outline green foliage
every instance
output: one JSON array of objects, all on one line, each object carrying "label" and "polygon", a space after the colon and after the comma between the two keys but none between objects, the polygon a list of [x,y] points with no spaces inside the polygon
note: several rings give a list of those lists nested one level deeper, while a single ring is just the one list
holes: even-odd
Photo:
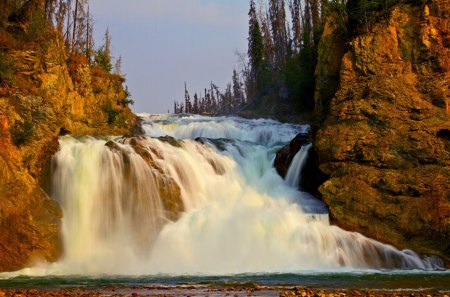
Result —
[{"label": "green foliage", "polygon": [[13,143],[18,147],[30,141],[32,137],[34,132],[34,128],[32,122],[28,121],[30,120],[26,120],[22,123],[19,121],[15,121],[15,122],[10,128],[10,132],[12,139]]},{"label": "green foliage", "polygon": [[110,54],[106,51],[105,51],[103,47],[102,47],[95,52],[94,62],[96,66],[98,66],[103,69],[107,72],[110,73],[112,70],[112,63]]},{"label": "green foliage", "polygon": [[400,3],[410,3],[418,5],[425,4],[428,0],[347,0],[332,0],[328,2],[328,11],[335,16],[333,19],[337,23],[337,27],[346,38],[350,38],[354,35],[370,29],[373,24],[383,19],[386,19],[390,17],[390,12],[393,6]]},{"label": "green foliage", "polygon": [[420,5],[426,3],[426,0],[348,0],[346,6],[346,10],[348,17],[348,27],[353,29],[353,33],[358,33],[358,28],[359,30],[363,29],[368,30],[373,24],[381,19],[390,17],[390,11],[393,6],[400,3],[412,3]]},{"label": "green foliage", "polygon": [[7,53],[1,52],[0,50],[0,85],[5,84],[9,85],[12,83],[14,76],[14,65]]},{"label": "green foliage", "polygon": [[316,52],[314,47],[305,47],[300,50],[300,53],[294,56],[287,61],[285,68],[285,81],[290,95],[290,99],[295,102],[299,110],[306,110],[311,111],[314,107],[314,89],[315,83],[314,74],[316,63]]},{"label": "green foliage", "polygon": [[98,66],[105,70],[105,71],[109,73],[113,70],[111,51],[111,38],[109,32],[109,30],[107,29],[104,36],[105,43],[95,52],[94,62],[96,66]]},{"label": "green foliage", "polygon": [[327,12],[330,15],[334,16],[328,20],[332,23],[336,29],[334,33],[339,34],[345,39],[349,39],[351,37],[350,30],[348,27],[348,17],[346,5],[346,2],[341,0],[332,0],[328,2]]},{"label": "green foliage", "polygon": [[117,117],[121,112],[120,110],[115,109],[110,105],[112,104],[107,104],[104,109],[107,114],[107,122],[108,124],[112,124],[116,121]]},{"label": "green foliage", "polygon": [[39,10],[34,13],[30,23],[29,23],[27,32],[25,38],[28,41],[43,41],[46,37],[47,27],[47,23],[46,18],[44,12],[43,12]]},{"label": "green foliage", "polygon": [[125,107],[129,105],[133,105],[135,103],[133,99],[129,98],[131,97],[131,94],[128,89],[128,86],[126,86],[124,90],[124,97],[121,99],[117,101],[117,104],[122,106]]},{"label": "green foliage", "polygon": [[268,64],[265,58],[265,50],[264,41],[260,26],[255,9],[254,3],[252,0],[249,15],[249,26],[248,49],[248,53],[250,68],[250,75],[249,79],[251,80],[250,86],[252,87],[251,93],[255,95],[261,91],[270,81],[270,75],[268,69]]}]

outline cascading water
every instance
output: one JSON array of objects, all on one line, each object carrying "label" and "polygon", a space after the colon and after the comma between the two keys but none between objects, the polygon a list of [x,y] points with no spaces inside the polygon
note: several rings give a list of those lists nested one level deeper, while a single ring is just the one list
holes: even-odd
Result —
[{"label": "cascading water", "polygon": [[[330,225],[323,219],[324,207],[322,203],[292,186],[298,184],[298,176],[285,182],[278,175],[272,165],[275,152],[298,133],[307,131],[307,126],[281,124],[270,120],[247,120],[235,118],[152,116],[141,115],[146,119],[145,129],[147,137],[109,141],[90,138],[76,139],[65,137],[60,140],[61,149],[54,158],[54,195],[63,207],[64,258],[52,268],[62,273],[94,274],[98,273],[113,274],[223,274],[253,272],[284,272],[289,271],[382,268],[408,268],[431,269],[433,265],[410,251],[398,251],[392,247]],[[179,185],[183,211],[178,220],[172,221],[164,205],[166,197],[161,194],[161,176]],[[151,138],[168,135],[180,140]],[[310,147],[306,146],[298,158],[302,159]],[[132,146],[132,141],[139,144],[140,153]]]},{"label": "cascading water", "polygon": [[301,148],[294,157],[290,166],[286,174],[285,180],[288,185],[292,187],[298,187],[301,179],[301,173],[305,164],[307,160],[308,154],[309,151],[312,146],[312,144],[306,144],[301,147]]}]

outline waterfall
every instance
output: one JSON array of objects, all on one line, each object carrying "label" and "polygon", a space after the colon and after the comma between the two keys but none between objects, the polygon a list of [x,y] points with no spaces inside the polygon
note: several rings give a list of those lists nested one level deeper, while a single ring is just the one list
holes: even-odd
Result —
[{"label": "waterfall", "polygon": [[[60,141],[61,149],[54,159],[53,190],[53,196],[62,205],[64,216],[63,225],[65,260],[76,265],[81,258],[84,264],[88,264],[92,266],[105,265],[111,257],[117,257],[112,264],[120,266],[122,259],[137,261],[139,257],[147,254],[158,232],[166,220],[157,186],[157,182],[151,168],[147,165],[145,161],[128,146],[115,142],[116,148],[121,150],[110,150],[106,145],[106,141],[88,138],[81,141],[66,137]],[[127,257],[132,255],[137,257]]]},{"label": "waterfall", "polygon": [[299,187],[299,186],[301,179],[302,170],[306,163],[309,151],[312,146],[312,144],[307,144],[302,146],[300,150],[297,152],[292,161],[291,165],[290,165],[285,178],[285,182],[290,186],[296,188],[294,187]]},{"label": "waterfall", "polygon": [[[292,178],[292,182],[284,182],[272,166],[272,161],[277,150],[300,132],[309,129],[305,126],[281,124],[273,121],[199,117],[145,116],[147,137],[127,138],[107,140],[64,137],[60,139],[60,151],[54,156],[53,195],[61,204],[64,214],[63,223],[64,255],[60,262],[48,269],[50,274],[219,274],[351,269],[406,268],[430,269],[434,266],[410,251],[403,251],[331,225],[321,217],[324,207],[322,203],[292,186],[297,184],[299,176]],[[291,170],[299,173],[310,145],[306,145],[295,157]],[[169,137],[155,138],[164,135],[174,136],[179,141]]]}]

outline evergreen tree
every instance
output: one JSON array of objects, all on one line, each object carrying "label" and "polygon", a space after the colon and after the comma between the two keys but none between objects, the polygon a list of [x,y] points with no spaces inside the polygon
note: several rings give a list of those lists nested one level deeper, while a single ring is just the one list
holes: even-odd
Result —
[{"label": "evergreen tree", "polygon": [[104,41],[105,39],[104,45],[99,48],[96,52],[95,59],[95,65],[96,65],[102,68],[107,72],[111,72],[112,68],[111,46],[111,38],[109,33],[109,29],[107,29],[104,36]]},{"label": "evergreen tree", "polygon": [[269,71],[269,68],[272,72],[275,67],[275,49],[269,23],[269,14],[266,8],[263,9],[262,3],[261,5],[259,15],[259,19],[261,30],[263,36],[264,54],[265,63]]},{"label": "evergreen tree", "polygon": [[118,75],[122,75],[122,56],[118,56],[120,57],[116,60],[114,67],[114,73]]},{"label": "evergreen tree", "polygon": [[253,0],[250,1],[249,20],[249,27],[248,48],[248,52],[250,68],[250,85],[252,86],[252,90],[253,96],[260,87],[261,87],[262,83],[262,76],[265,69],[264,60],[264,48],[263,39],[260,28],[256,12],[255,4]]},{"label": "evergreen tree", "polygon": [[[87,58],[89,63],[91,63],[91,60],[94,53],[94,48],[93,27],[93,19],[91,14],[90,13],[90,7],[88,6],[86,21],[86,45],[85,54]],[[121,57],[119,59],[120,61],[119,66],[121,63]],[[120,68],[119,71],[120,73]]]},{"label": "evergreen tree", "polygon": [[240,81],[239,76],[235,68],[233,71],[232,81],[233,85],[233,95],[235,103],[238,106],[242,105],[244,102],[243,98],[242,85]]},{"label": "evergreen tree", "polygon": [[275,50],[275,68],[280,71],[284,66],[286,60],[288,43],[287,41],[286,22],[285,8],[285,4],[284,0],[269,0],[269,13],[271,24],[272,33]]},{"label": "evergreen tree", "polygon": [[71,44],[71,48],[70,48],[72,52],[74,51],[75,47],[76,36],[77,30],[78,16],[79,0],[75,0],[75,9],[73,13],[73,18],[72,35]]},{"label": "evergreen tree", "polygon": [[302,34],[301,29],[301,4],[300,0],[290,0],[289,4],[290,14],[291,12],[292,26],[292,41],[293,51],[294,53],[298,53],[300,49],[301,45]]},{"label": "evergreen tree", "polygon": [[192,113],[192,107],[190,99],[190,97],[189,93],[187,89],[186,82],[185,83],[185,112],[188,113]]},{"label": "evergreen tree", "polygon": [[200,113],[200,109],[198,97],[197,93],[195,93],[194,96],[193,112],[194,114],[198,114]]},{"label": "evergreen tree", "polygon": [[182,102],[179,106],[178,110],[178,114],[179,113],[181,114],[185,112],[184,104]]}]

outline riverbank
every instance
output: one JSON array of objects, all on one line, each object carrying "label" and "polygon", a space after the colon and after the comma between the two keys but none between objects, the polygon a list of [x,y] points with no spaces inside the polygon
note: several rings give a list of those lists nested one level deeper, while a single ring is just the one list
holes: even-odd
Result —
[{"label": "riverbank", "polygon": [[42,296],[47,297],[72,296],[115,296],[119,297],[130,296],[209,296],[213,297],[218,296],[268,296],[293,297],[298,296],[307,297],[311,296],[320,297],[375,296],[421,296],[425,297],[438,296],[449,297],[450,291],[440,291],[427,289],[421,290],[410,290],[406,289],[392,290],[365,290],[343,289],[325,290],[296,287],[274,286],[223,286],[219,287],[213,286],[192,286],[188,285],[178,286],[117,286],[100,287],[96,288],[86,287],[78,287],[51,289],[31,289],[27,290],[13,289],[0,289],[0,297],[11,297],[15,296],[28,297]]}]

